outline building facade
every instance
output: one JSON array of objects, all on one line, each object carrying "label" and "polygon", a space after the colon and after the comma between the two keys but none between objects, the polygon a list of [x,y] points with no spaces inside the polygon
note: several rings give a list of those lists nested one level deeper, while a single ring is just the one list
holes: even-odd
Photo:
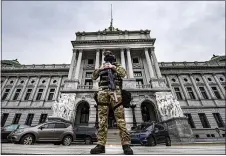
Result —
[{"label": "building facade", "polygon": [[[131,108],[125,108],[125,116],[128,128],[140,123],[148,121],[154,121],[161,122],[162,118],[157,108],[158,106],[155,95],[156,92],[171,92],[174,97],[179,103],[196,138],[204,138],[225,137],[225,131],[221,130],[219,131],[215,128],[224,129],[225,125],[225,91],[226,87],[225,66],[226,56],[214,56],[209,60],[202,62],[158,62],[155,53],[157,53],[154,46],[155,38],[152,38],[149,30],[129,31],[122,31],[111,26],[103,31],[93,32],[76,32],[76,40],[71,42],[73,47],[72,54],[72,59],[70,64],[46,64],[22,65],[16,60],[3,60],[1,63],[1,126],[15,123],[33,125],[46,121],[48,116],[52,116],[53,112],[51,108],[55,101],[59,99],[62,93],[75,93],[76,97],[74,109],[74,116],[71,117],[75,125],[89,125],[93,126],[97,123],[96,116],[96,103],[93,97],[94,92],[98,90],[98,81],[92,81],[92,72],[103,63],[103,52],[108,49],[115,53],[116,59],[127,71],[127,77],[123,79],[123,86],[131,92],[133,98]],[[109,110],[109,128],[117,127],[112,110]]]}]

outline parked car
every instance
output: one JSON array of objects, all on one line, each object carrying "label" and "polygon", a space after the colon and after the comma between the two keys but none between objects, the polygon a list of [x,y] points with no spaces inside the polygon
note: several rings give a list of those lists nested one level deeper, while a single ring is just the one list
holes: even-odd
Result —
[{"label": "parked car", "polygon": [[131,144],[138,144],[150,146],[154,146],[161,143],[165,143],[167,147],[168,146],[171,146],[171,142],[169,134],[167,130],[162,124],[156,123],[146,123],[140,125],[136,128],[134,130],[130,131],[131,140]]},{"label": "parked car", "polygon": [[13,132],[11,138],[11,140],[15,143],[19,143],[29,145],[33,144],[36,142],[47,142],[57,144],[62,144],[66,146],[72,145],[71,144],[74,139],[75,141],[75,137],[74,130],[71,123],[67,123],[59,121],[50,121],[52,122],[47,122],[36,126],[23,129],[19,129]]},{"label": "parked car", "polygon": [[8,136],[11,135],[9,134],[16,130],[18,129],[22,129],[27,127],[31,127],[27,125],[14,124],[10,124],[12,125],[8,125],[1,128],[1,142],[10,142],[10,140],[8,140]]},{"label": "parked car", "polygon": [[77,127],[75,127],[76,142],[77,141],[84,141],[86,145],[87,144],[93,144],[93,142],[97,142],[97,131],[95,127],[81,126]]}]

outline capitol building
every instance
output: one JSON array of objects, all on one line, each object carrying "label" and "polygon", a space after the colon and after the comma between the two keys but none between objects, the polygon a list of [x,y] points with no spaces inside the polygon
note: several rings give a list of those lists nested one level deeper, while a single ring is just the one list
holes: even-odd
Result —
[{"label": "capitol building", "polygon": [[[128,128],[130,128],[144,122],[152,121],[161,122],[165,120],[158,109],[159,105],[156,98],[156,93],[170,93],[179,104],[185,116],[192,131],[194,138],[208,138],[225,137],[225,119],[225,91],[226,87],[225,66],[226,56],[210,56],[210,59],[203,62],[185,62],[159,62],[156,56],[155,43],[156,39],[151,34],[151,30],[135,30],[131,31],[125,30],[119,30],[111,25],[106,30],[94,32],[76,32],[76,40],[71,41],[72,45],[71,60],[70,64],[40,64],[26,65],[22,64],[17,60],[1,60],[1,126],[12,124],[21,124],[34,125],[45,122],[53,113],[52,106],[56,100],[57,102],[63,93],[68,94],[72,93],[76,94],[74,106],[74,115],[71,117],[74,125],[84,125],[95,126],[97,123],[96,117],[97,107],[93,95],[98,89],[98,81],[92,81],[92,72],[103,63],[103,51],[110,50],[115,54],[117,62],[121,64],[127,71],[127,75],[123,80],[123,87],[132,93],[131,108],[125,108],[125,117]],[[112,110],[108,113],[109,118],[108,125],[109,129],[114,129],[117,125]]]}]

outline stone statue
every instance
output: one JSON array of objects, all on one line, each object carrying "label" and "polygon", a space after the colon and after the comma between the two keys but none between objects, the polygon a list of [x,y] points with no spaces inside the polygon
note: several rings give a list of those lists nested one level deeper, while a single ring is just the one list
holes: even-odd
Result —
[{"label": "stone statue", "polygon": [[167,120],[174,117],[184,117],[183,112],[178,101],[176,100],[170,92],[156,92],[156,95],[155,93],[158,109],[160,114],[163,120]]},{"label": "stone statue", "polygon": [[62,95],[61,93],[61,96],[59,100],[59,102],[55,101],[52,107],[53,113],[52,117],[58,117],[63,118],[67,120],[70,120],[72,116],[74,111],[75,99],[76,94],[67,94],[63,93]]}]

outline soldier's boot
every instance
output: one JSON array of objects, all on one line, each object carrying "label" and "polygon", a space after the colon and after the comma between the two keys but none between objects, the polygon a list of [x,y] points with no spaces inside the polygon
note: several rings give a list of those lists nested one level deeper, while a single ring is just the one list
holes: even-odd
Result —
[{"label": "soldier's boot", "polygon": [[133,151],[130,147],[130,145],[122,145],[122,146],[124,153],[124,154],[129,155],[133,155]]},{"label": "soldier's boot", "polygon": [[90,154],[96,154],[105,153],[105,146],[98,144],[97,145],[97,146],[90,150]]}]

